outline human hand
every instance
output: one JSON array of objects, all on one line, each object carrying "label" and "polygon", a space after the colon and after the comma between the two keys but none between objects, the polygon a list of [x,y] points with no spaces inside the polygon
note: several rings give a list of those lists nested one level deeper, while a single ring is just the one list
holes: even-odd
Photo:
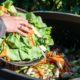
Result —
[{"label": "human hand", "polygon": [[21,17],[12,16],[6,15],[5,15],[1,17],[6,27],[6,32],[17,32],[22,35],[25,36],[32,30],[31,26],[28,22],[28,21]]}]

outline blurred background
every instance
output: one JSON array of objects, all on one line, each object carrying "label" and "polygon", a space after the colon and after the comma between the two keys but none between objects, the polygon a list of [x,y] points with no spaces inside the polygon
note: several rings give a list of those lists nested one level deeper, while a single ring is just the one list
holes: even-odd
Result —
[{"label": "blurred background", "polygon": [[38,10],[45,11],[49,10],[47,11],[56,11],[65,12],[77,14],[80,14],[80,0],[13,0],[15,6],[16,6],[20,8],[24,9],[28,11],[33,11]]}]

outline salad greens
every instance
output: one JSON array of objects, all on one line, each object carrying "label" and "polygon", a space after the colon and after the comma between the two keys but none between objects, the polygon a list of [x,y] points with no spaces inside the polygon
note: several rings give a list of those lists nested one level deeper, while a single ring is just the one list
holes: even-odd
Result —
[{"label": "salad greens", "polygon": [[6,8],[8,9],[6,10],[17,13],[17,11],[14,6],[13,3],[13,1],[11,0],[6,0],[6,1],[2,3],[2,6]]},{"label": "salad greens", "polygon": [[[27,37],[20,36],[18,33],[7,33],[1,38],[0,39],[0,58],[3,52],[4,52],[6,53],[3,53],[7,55],[1,57],[5,59],[6,59],[5,57],[11,58],[10,59],[10,61],[28,61],[41,58],[42,57],[44,53],[43,52],[39,47],[41,45],[45,46],[48,49],[46,50],[50,50],[50,46],[53,45],[54,45],[54,43],[53,38],[52,40],[50,33],[51,35],[51,31],[52,27],[48,26],[45,24],[40,16],[36,16],[34,13],[30,12],[23,13],[16,10],[14,6],[12,1],[10,0],[6,0],[3,4],[2,2],[2,6],[0,6],[1,9],[4,8],[4,12],[3,10],[0,10],[0,15],[6,14],[5,13],[7,8],[7,10],[9,15],[14,16],[20,16],[28,20],[30,24],[32,24],[40,34],[42,36],[40,37],[39,37],[34,34],[33,33],[32,38],[34,42],[34,46],[33,47],[30,41],[29,36]],[[56,52],[58,51],[54,50],[54,55],[51,51],[51,55],[50,52],[46,54],[46,61],[45,58],[40,62],[35,65],[25,67],[19,68],[21,69],[16,70],[16,72],[24,74],[26,74],[32,77],[41,78],[45,80],[54,80],[52,79],[62,77],[60,78],[63,78],[59,80],[65,79],[68,80],[69,77],[71,79],[75,78],[80,77],[80,59],[77,59],[79,58],[75,56],[74,59],[73,58],[72,60],[70,56],[71,62],[70,60],[70,66],[66,59],[65,60],[63,54],[62,57],[60,52],[60,54],[56,54]],[[69,57],[71,52],[71,50],[70,48],[69,53]],[[61,68],[60,70],[60,68],[62,65],[63,69]],[[73,57],[73,53],[71,56]],[[76,52],[79,53],[80,51]],[[70,72],[69,70],[70,67]],[[58,74],[58,77],[57,76]]]},{"label": "salad greens", "polygon": [[[40,45],[44,45],[48,50],[49,48],[49,46],[54,44],[54,43],[50,35],[51,31],[51,27],[48,26],[43,22],[41,17],[40,16],[36,16],[34,13],[30,12],[22,13],[23,12],[18,12],[12,4],[13,3],[11,0],[7,0],[3,3],[2,4],[3,8],[4,7],[9,11],[8,14],[12,16],[14,12],[15,16],[20,16],[28,20],[29,22],[30,23],[35,26],[35,27],[40,34],[41,36],[40,38],[38,37],[34,34],[33,33],[32,38],[35,44],[36,45],[32,46],[28,37],[25,37],[21,36],[17,33],[6,33],[5,36],[0,39],[0,55],[3,50],[3,47],[5,47],[7,49],[7,53],[6,51],[8,57],[9,57],[11,61],[16,61],[27,60],[25,61],[29,60],[38,59],[42,56],[43,56],[43,52],[42,51],[39,47]],[[4,41],[6,45],[4,46],[3,43]],[[4,55],[3,58],[5,57]]]}]

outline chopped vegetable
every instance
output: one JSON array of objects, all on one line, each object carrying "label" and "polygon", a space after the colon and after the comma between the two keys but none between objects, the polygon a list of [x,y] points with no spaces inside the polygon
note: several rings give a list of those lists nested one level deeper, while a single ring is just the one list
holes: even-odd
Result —
[{"label": "chopped vegetable", "polygon": [[[4,15],[6,11],[10,16],[21,16],[30,21],[28,22],[31,23],[32,27],[33,30],[29,32],[28,36],[26,33],[27,37],[20,36],[18,33],[6,33],[4,37],[2,39],[3,42],[5,39],[6,46],[3,50],[1,45],[0,47],[1,52],[0,50],[1,55],[3,55],[4,52],[6,54],[3,56],[1,56],[3,59],[4,57],[4,59],[8,57],[10,58],[10,60],[10,61],[31,61],[35,59],[40,59],[43,55],[44,54],[40,48],[38,47],[42,44],[47,48],[49,48],[49,45],[53,45],[53,41],[50,35],[51,31],[51,27],[49,27],[42,21],[41,17],[35,15],[35,14],[27,12],[28,13],[21,13],[17,11],[13,5],[13,2],[10,0],[6,0],[3,4],[2,2],[2,6],[0,6],[0,10],[4,12]],[[5,59],[8,61],[9,59]],[[38,35],[35,34],[39,33],[38,34]],[[0,43],[1,44],[2,46],[2,43]],[[46,42],[47,40],[47,44]],[[7,52],[6,50],[7,48]],[[7,53],[7,57],[6,55]]]},{"label": "chopped vegetable", "polygon": [[[0,39],[0,58],[3,58],[8,61],[33,61],[35,59],[40,59],[43,55],[44,57],[43,53],[44,54],[43,52],[44,50],[45,52],[47,48],[47,51],[47,52],[44,58],[36,64],[34,64],[31,66],[23,67],[18,70],[16,70],[16,72],[26,74],[32,77],[41,78],[44,80],[55,80],[55,78],[59,78],[59,77],[63,78],[59,80],[65,79],[68,80],[70,77],[70,79],[73,78],[80,77],[80,59],[75,60],[75,59],[69,63],[67,59],[65,58],[63,54],[59,53],[58,53],[54,50],[55,51],[50,51],[50,46],[55,44],[54,43],[53,40],[50,35],[51,34],[51,30],[52,28],[48,26],[43,22],[41,17],[40,16],[36,16],[35,14],[31,12],[23,13],[17,11],[14,6],[12,1],[10,0],[6,0],[3,4],[2,2],[2,6],[0,6],[0,16],[4,15],[5,14],[9,14],[11,16],[21,16],[26,19],[32,24],[32,28],[33,30],[29,33],[27,37],[20,36],[18,33],[7,33],[1,38]],[[43,46],[43,51],[40,48],[42,46]],[[80,51],[78,52],[79,54],[80,52]]]},{"label": "chopped vegetable", "polygon": [[[46,57],[43,58],[41,61],[39,61],[37,64],[34,64],[32,66],[29,66],[27,69],[24,69],[22,68],[20,71],[23,71],[18,73],[23,73],[33,77],[36,77],[36,78],[42,78],[43,80],[50,80],[50,79],[53,80],[53,79],[58,78],[60,77],[60,75],[63,75],[67,70],[63,72],[62,70],[65,70],[65,67],[66,67],[66,69],[69,68],[64,65],[64,63],[66,63],[66,60],[64,58],[63,55],[58,53],[58,54],[55,54],[55,51],[48,52],[46,53]],[[60,63],[60,65],[56,63]],[[61,65],[62,67],[59,66]],[[24,72],[26,70],[26,72]],[[23,69],[23,70],[22,69]],[[18,71],[19,71],[19,70]]]}]

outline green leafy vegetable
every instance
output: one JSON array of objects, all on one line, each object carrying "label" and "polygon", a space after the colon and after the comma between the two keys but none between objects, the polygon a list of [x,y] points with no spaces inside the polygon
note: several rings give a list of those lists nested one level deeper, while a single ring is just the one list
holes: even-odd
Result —
[{"label": "green leafy vegetable", "polygon": [[13,3],[13,1],[11,0],[6,0],[6,1],[2,3],[2,7],[3,5],[6,9],[7,7],[7,10],[12,12],[17,13],[17,11],[14,6]]},{"label": "green leafy vegetable", "polygon": [[36,16],[34,13],[30,12],[25,13],[19,12],[18,13],[13,5],[13,2],[10,0],[6,0],[2,5],[6,8],[8,9],[6,10],[11,11],[8,13],[12,15],[12,11],[14,13],[13,16],[15,13],[15,16],[20,16],[28,20],[29,22],[30,23],[35,26],[35,27],[40,34],[41,36],[40,38],[38,37],[34,34],[33,33],[32,38],[35,44],[33,45],[35,46],[32,46],[30,41],[29,38],[30,37],[25,37],[21,36],[17,33],[6,33],[6,35],[0,39],[0,44],[1,44],[0,48],[0,52],[1,52],[3,48],[2,47],[2,42],[4,39],[7,46],[7,55],[11,60],[12,61],[16,61],[27,60],[25,61],[30,60],[32,60],[41,58],[42,55],[43,57],[43,53],[39,47],[39,46],[43,44],[48,50],[49,48],[49,46],[54,44],[52,39],[50,35],[51,33],[51,27],[49,27],[43,22],[41,17],[40,16]]},{"label": "green leafy vegetable", "polygon": [[34,25],[37,29],[41,36],[42,36],[41,39],[39,37],[38,39],[40,43],[40,44],[44,44],[46,46],[53,45],[54,43],[50,35],[51,34],[51,30],[52,28],[47,26],[42,20],[40,16],[36,16],[31,12],[32,13],[27,13],[26,18],[27,16],[28,21]]}]

